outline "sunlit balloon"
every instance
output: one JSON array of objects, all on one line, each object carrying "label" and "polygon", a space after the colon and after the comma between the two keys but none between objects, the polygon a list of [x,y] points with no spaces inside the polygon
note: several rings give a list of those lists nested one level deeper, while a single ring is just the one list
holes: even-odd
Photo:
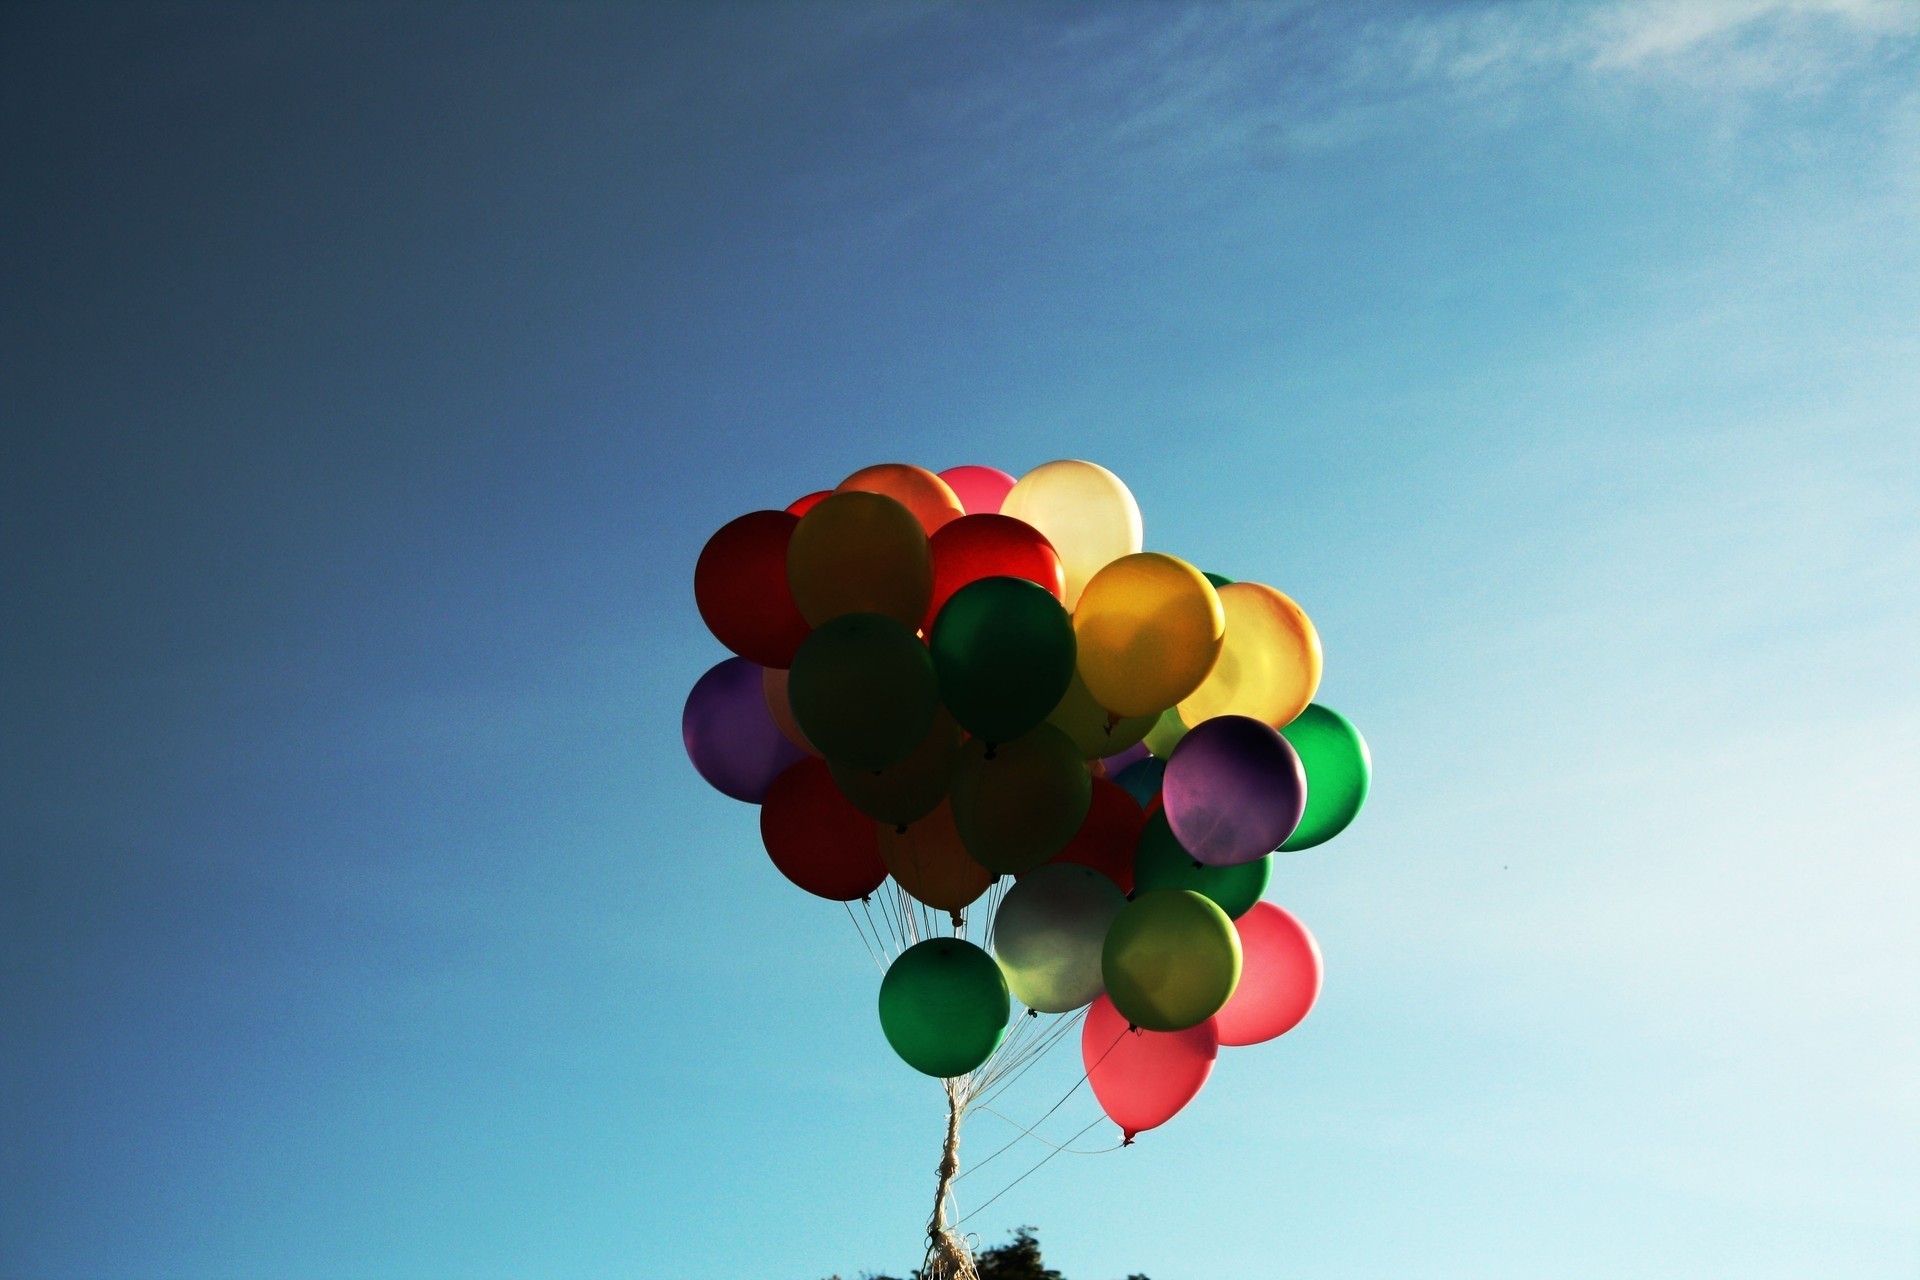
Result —
[{"label": "sunlit balloon", "polygon": [[1185,888],[1212,899],[1230,918],[1239,919],[1258,902],[1272,880],[1273,858],[1268,856],[1230,866],[1213,867],[1196,861],[1174,836],[1163,811],[1146,818],[1136,846],[1133,864],[1135,891],[1140,892],[1161,888]]},{"label": "sunlit balloon", "polygon": [[1022,476],[1002,501],[1000,512],[1038,528],[1060,555],[1066,576],[1066,603],[1071,609],[1094,574],[1114,559],[1140,551],[1142,544],[1142,523],[1138,506],[1129,490],[1113,473],[1091,462],[1064,460],[1045,463]]},{"label": "sunlit balloon", "polygon": [[1101,705],[1121,716],[1156,715],[1193,692],[1206,678],[1221,651],[1225,620],[1216,590],[1196,568],[1175,557],[1150,551],[1118,558],[1102,568],[1087,585],[1074,608],[1073,621],[1079,644],[1078,669],[1089,693]]},{"label": "sunlit balloon", "polygon": [[1094,700],[1076,670],[1066,691],[1045,719],[1070,736],[1084,755],[1090,759],[1107,757],[1134,747],[1157,722],[1157,716],[1118,717]]},{"label": "sunlit balloon", "polygon": [[1323,843],[1344,831],[1356,817],[1370,792],[1371,758],[1366,742],[1347,717],[1320,704],[1311,704],[1281,731],[1299,755],[1307,783],[1307,801],[1300,823],[1281,847],[1284,851],[1303,850]]},{"label": "sunlit balloon", "polygon": [[886,463],[864,468],[847,477],[836,489],[836,493],[859,492],[879,493],[894,499],[911,511],[929,536],[937,532],[946,524],[964,514],[964,508],[952,489],[935,474],[923,468],[902,463]]},{"label": "sunlit balloon", "polygon": [[1322,650],[1318,634],[1308,617],[1289,597],[1271,587],[1251,582],[1235,582],[1217,589],[1225,620],[1225,636],[1219,659],[1204,682],[1178,704],[1180,718],[1190,726],[1216,716],[1230,714],[1249,716],[1278,728],[1287,725],[1311,702],[1322,675]]},{"label": "sunlit balloon", "polygon": [[1075,635],[1072,622],[1057,598],[1039,585],[1018,577],[988,577],[965,585],[948,600],[936,619],[929,640],[942,700],[966,732],[992,743],[1011,741],[1041,724],[1063,695],[1074,675]]},{"label": "sunlit balloon", "polygon": [[1323,982],[1323,964],[1318,944],[1302,923],[1276,904],[1261,901],[1235,922],[1243,953],[1242,976],[1234,994],[1215,1017],[1221,1044],[1239,1046],[1255,1044],[1278,1037],[1295,1027],[1315,1004]]},{"label": "sunlit balloon", "polygon": [[1015,477],[995,468],[977,465],[967,465],[944,470],[938,473],[960,500],[967,514],[989,514],[999,512],[1004,499],[1015,483]]},{"label": "sunlit balloon", "polygon": [[1212,1018],[1179,1031],[1155,1031],[1129,1025],[1129,1020],[1117,1010],[1108,996],[1094,1000],[1082,1025],[1081,1048],[1083,1065],[1089,1084],[1104,1113],[1122,1129],[1125,1142],[1131,1143],[1137,1134],[1164,1124],[1188,1104],[1205,1085],[1217,1056],[1219,1041]]},{"label": "sunlit balloon", "polygon": [[1090,867],[1055,862],[1033,870],[1009,890],[995,914],[992,935],[994,951],[1016,1000],[1041,1013],[1064,1013],[1083,1006],[1103,992],[1102,951],[1108,929],[1127,901],[1110,879]]},{"label": "sunlit balloon", "polygon": [[1022,578],[1038,584],[1058,600],[1064,596],[1064,574],[1057,554],[1038,531],[1022,522],[995,513],[965,516],[949,523],[930,539],[933,568],[933,589],[928,614],[929,624],[953,593],[974,581],[999,576]]},{"label": "sunlit balloon", "polygon": [[1109,930],[1103,953],[1103,973],[1107,991],[1117,1009],[1133,1023],[1150,1030],[1173,1031],[1197,1025],[1215,1014],[1231,995],[1238,980],[1242,962],[1239,942],[1231,921],[1216,903],[1198,893],[1174,887],[1138,892]]}]

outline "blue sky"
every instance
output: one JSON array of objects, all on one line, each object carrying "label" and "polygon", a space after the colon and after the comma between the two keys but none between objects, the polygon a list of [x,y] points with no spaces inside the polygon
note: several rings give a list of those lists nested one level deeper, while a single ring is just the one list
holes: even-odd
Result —
[{"label": "blue sky", "polygon": [[[0,396],[0,645],[0,1274],[25,1277],[817,1276],[910,1266],[932,1189],[941,1100],[879,1037],[872,968],[838,907],[802,898],[766,865],[750,809],[700,787],[676,734],[684,692],[720,654],[692,610],[691,564],[711,529],[885,459],[1023,469],[1053,457],[1092,457],[1133,486],[1152,547],[1287,590],[1315,616],[1328,650],[1323,698],[1363,726],[1378,763],[1371,807],[1339,842],[1286,863],[1270,894],[1311,925],[1328,957],[1322,1004],[1285,1040],[1229,1054],[1192,1108],[1124,1153],[1057,1158],[966,1225],[988,1242],[1029,1221],[1069,1277],[1909,1276],[1920,1251],[1920,787],[1920,230],[1920,7],[1859,1],[1614,3],[1584,5],[11,7],[0,21]],[[1029,1143],[960,1185],[967,1208],[1039,1157]],[[1041,1112],[1079,1073],[1064,1052],[1015,1117]],[[1082,1092],[1046,1130],[1064,1139],[1098,1114]],[[978,1158],[1013,1132],[978,1116],[962,1153]]]}]

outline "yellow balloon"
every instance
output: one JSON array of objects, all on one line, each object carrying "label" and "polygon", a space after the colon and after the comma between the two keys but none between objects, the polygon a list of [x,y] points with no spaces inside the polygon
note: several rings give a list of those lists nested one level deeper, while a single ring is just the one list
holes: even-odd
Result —
[{"label": "yellow balloon", "polygon": [[1188,726],[1222,714],[1243,715],[1282,729],[1312,702],[1323,674],[1322,644],[1311,621],[1293,600],[1272,587],[1243,580],[1218,589],[1226,621],[1225,641],[1218,661],[1204,683],[1177,706],[1179,716]]},{"label": "yellow balloon", "polygon": [[1139,743],[1157,721],[1154,716],[1116,717],[1095,701],[1076,671],[1065,695],[1046,720],[1068,735],[1085,758],[1091,759],[1115,754]]},{"label": "yellow balloon", "polygon": [[1025,522],[1045,535],[1061,559],[1065,578],[1064,604],[1071,610],[1090,579],[1111,561],[1140,551],[1143,544],[1142,520],[1137,503],[1120,478],[1097,464],[1075,460],[1060,460],[1043,464],[1021,476],[1003,502],[1000,513]]},{"label": "yellow balloon", "polygon": [[876,613],[891,616],[916,631],[924,622],[932,591],[931,549],[922,525],[908,508],[889,496],[863,491],[848,491],[832,494],[809,509],[792,532],[787,555],[788,580],[795,603],[808,623],[815,626],[849,613]]},{"label": "yellow balloon", "polygon": [[1142,552],[1121,557],[1101,569],[1088,584],[1074,611],[1079,674],[1092,698],[1121,717],[1155,714],[1195,692],[1212,669],[1223,645],[1224,617],[1218,594],[1202,573],[1186,562],[1162,553]]}]

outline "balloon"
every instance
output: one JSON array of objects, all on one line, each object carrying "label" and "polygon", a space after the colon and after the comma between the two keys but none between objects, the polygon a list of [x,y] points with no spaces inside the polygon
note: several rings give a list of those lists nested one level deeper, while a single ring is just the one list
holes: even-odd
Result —
[{"label": "balloon", "polygon": [[1306,779],[1297,754],[1275,728],[1247,717],[1228,715],[1211,719],[1189,731],[1170,756],[1162,784],[1162,798],[1172,832],[1196,860],[1216,867],[1256,860],[1278,848],[1298,826],[1306,804]]},{"label": "balloon", "polygon": [[832,494],[833,490],[823,490],[810,493],[789,504],[786,508],[787,512],[797,517],[803,516],[821,501]]},{"label": "balloon", "polygon": [[1022,878],[1005,896],[995,914],[992,929],[993,949],[1015,999],[1041,1013],[1063,1013],[1079,1008],[1103,993],[1101,955],[1108,928],[1127,902],[1122,892],[1105,876],[1090,867],[1055,862],[1037,869]]},{"label": "balloon", "polygon": [[1136,893],[1161,888],[1191,889],[1215,902],[1230,918],[1241,918],[1258,902],[1270,883],[1274,861],[1270,856],[1226,867],[1209,867],[1194,860],[1173,835],[1163,811],[1146,818],[1137,845],[1133,866]]},{"label": "balloon", "polygon": [[817,756],[821,753],[806,738],[793,716],[788,694],[789,671],[784,668],[763,668],[762,680],[764,700],[773,719],[783,736],[808,754]]},{"label": "balloon", "polygon": [[1027,734],[1006,743],[990,744],[976,737],[965,743],[951,791],[953,817],[966,849],[978,863],[996,873],[1015,874],[1035,868],[1065,848],[1085,819],[1091,800],[1091,776],[1070,739],[1044,722]]},{"label": "balloon", "polygon": [[1072,459],[1045,463],[1022,476],[1003,500],[999,513],[1019,519],[1039,530],[1060,555],[1066,575],[1065,603],[1072,609],[1089,580],[1110,561],[1140,551],[1142,544],[1142,521],[1135,499],[1116,475],[1092,463]]},{"label": "balloon", "polygon": [[845,901],[867,897],[886,877],[871,819],[860,813],[836,788],[824,761],[806,756],[788,767],[767,790],[760,816],[763,844],[776,867],[793,883],[816,896]]},{"label": "balloon", "polygon": [[1103,758],[1101,762],[1110,776],[1115,778],[1127,768],[1143,760],[1151,758],[1151,752],[1143,740],[1130,746],[1124,750]]},{"label": "balloon", "polygon": [[1286,852],[1315,847],[1341,833],[1357,816],[1370,791],[1371,761],[1369,749],[1356,728],[1341,714],[1317,703],[1310,705],[1281,732],[1299,755],[1307,781],[1307,799],[1303,817],[1291,836],[1279,847]]},{"label": "balloon", "polygon": [[703,779],[727,796],[758,804],[776,777],[805,753],[784,737],[767,708],[763,692],[763,669],[743,658],[732,657],[714,666],[696,682],[685,704],[682,721],[683,741],[691,761]]},{"label": "balloon", "polygon": [[932,938],[908,948],[893,962],[882,982],[878,1000],[881,1026],[890,1045],[910,1067],[937,1078],[963,1075],[983,1064],[1003,1040],[1010,1014],[1008,986],[996,962],[978,946],[957,938]]},{"label": "balloon", "polygon": [[1190,725],[1224,714],[1244,715],[1279,728],[1290,722],[1311,702],[1322,674],[1322,647],[1313,624],[1293,601],[1272,587],[1250,582],[1235,582],[1217,590],[1225,618],[1225,638],[1218,661],[1204,682],[1178,704],[1179,716]]},{"label": "balloon", "polygon": [[999,876],[979,865],[966,851],[954,823],[950,803],[943,799],[930,814],[901,828],[893,824],[881,824],[878,833],[879,850],[888,872],[911,897],[936,910],[959,913],[982,895]]},{"label": "balloon", "polygon": [[815,629],[795,655],[788,682],[789,703],[802,733],[826,756],[845,766],[880,771],[904,760],[927,740],[939,705],[938,684],[931,656],[912,630],[894,619],[877,614],[859,613],[839,616]]},{"label": "balloon", "polygon": [[1080,864],[1100,872],[1112,881],[1122,893],[1131,892],[1134,886],[1134,854],[1145,818],[1138,802],[1120,785],[1107,779],[1091,779],[1090,801],[1085,820],[1068,845],[1046,865]]},{"label": "balloon", "polygon": [[1082,1057],[1087,1079],[1104,1113],[1120,1127],[1128,1144],[1139,1133],[1166,1123],[1196,1096],[1207,1080],[1216,1059],[1219,1041],[1211,1018],[1183,1031],[1163,1032],[1133,1028],[1105,995],[1092,1003],[1082,1027]]},{"label": "balloon", "polygon": [[716,532],[703,547],[695,567],[694,587],[698,612],[715,637],[731,651],[762,666],[786,668],[810,629],[788,589],[787,568],[789,545],[799,521],[785,512],[755,511],[735,519]]},{"label": "balloon", "polygon": [[898,501],[914,515],[928,536],[965,513],[960,500],[944,481],[926,469],[906,464],[888,463],[864,468],[852,474],[837,487],[836,493],[865,492],[881,494]]},{"label": "balloon", "polygon": [[1071,737],[1085,757],[1092,759],[1104,757],[1133,748],[1156,722],[1155,716],[1117,718],[1094,700],[1076,670],[1066,691],[1046,719]]},{"label": "balloon", "polygon": [[1143,740],[1153,754],[1164,761],[1169,756],[1189,729],[1175,709],[1170,707],[1161,713],[1153,727],[1148,731]]},{"label": "balloon", "polygon": [[1232,584],[1234,580],[1213,572],[1208,571],[1203,574],[1216,589]]},{"label": "balloon", "polygon": [[1121,786],[1143,807],[1159,795],[1166,766],[1164,759],[1150,757],[1126,768],[1115,780]]},{"label": "balloon", "polygon": [[1314,937],[1295,917],[1271,902],[1261,902],[1235,923],[1244,955],[1242,978],[1234,993],[1215,1019],[1222,1045],[1243,1046],[1271,1040],[1294,1028],[1307,1014],[1319,996],[1323,977],[1322,957]]},{"label": "balloon", "polygon": [[940,479],[946,482],[960,500],[968,515],[998,513],[1007,494],[1015,483],[1015,478],[1004,471],[985,466],[969,465],[947,469],[938,473]]},{"label": "balloon", "polygon": [[1042,723],[1067,689],[1074,672],[1074,628],[1059,600],[1035,583],[1012,577],[989,577],[961,587],[941,611],[931,632],[930,647],[943,701],[966,731],[991,743],[1011,741]]},{"label": "balloon", "polygon": [[1103,971],[1107,992],[1117,1009],[1133,1024],[1156,1031],[1180,1030],[1205,1022],[1225,1004],[1238,981],[1242,963],[1240,945],[1231,921],[1213,901],[1187,889],[1163,888],[1137,893],[1109,929],[1103,952]]},{"label": "balloon", "polygon": [[813,507],[794,528],[785,563],[792,597],[807,622],[816,626],[848,613],[876,613],[890,616],[915,631],[923,624],[932,584],[931,557],[926,535],[913,513],[893,499],[879,494],[855,491],[836,493]]},{"label": "balloon", "polygon": [[854,806],[878,821],[907,825],[929,814],[947,796],[963,739],[958,727],[944,710],[937,710],[934,723],[923,742],[905,759],[885,769],[874,771],[828,762],[836,783]]},{"label": "balloon", "polygon": [[1207,678],[1221,650],[1225,622],[1218,595],[1202,574],[1184,561],[1161,553],[1143,552],[1118,558],[1097,572],[1079,597],[1072,616],[1079,645],[1079,672],[1094,700],[1125,717],[1157,714],[1192,693]]},{"label": "balloon", "polygon": [[963,516],[944,526],[930,541],[933,570],[932,597],[927,616],[929,623],[955,591],[973,581],[998,576],[1021,578],[1039,584],[1058,600],[1064,595],[1064,577],[1058,555],[1037,530],[1009,517],[986,514]]}]

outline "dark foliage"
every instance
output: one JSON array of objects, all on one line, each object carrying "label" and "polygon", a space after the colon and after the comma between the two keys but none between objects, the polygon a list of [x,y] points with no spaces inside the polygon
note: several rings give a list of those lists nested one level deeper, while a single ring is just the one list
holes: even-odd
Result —
[{"label": "dark foliage", "polygon": [[[1032,1227],[1022,1226],[1015,1230],[1009,1242],[983,1250],[975,1259],[981,1280],[1065,1280],[1060,1271],[1045,1267],[1039,1243]],[[897,1280],[893,1277],[864,1273],[861,1280]],[[1125,1280],[1149,1280],[1145,1275],[1137,1273],[1128,1276]],[[922,1280],[921,1272],[915,1271],[911,1280]]]}]

